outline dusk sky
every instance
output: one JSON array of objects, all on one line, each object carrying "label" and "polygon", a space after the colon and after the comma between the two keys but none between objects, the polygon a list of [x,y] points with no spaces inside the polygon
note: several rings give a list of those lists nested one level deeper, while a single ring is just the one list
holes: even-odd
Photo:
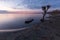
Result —
[{"label": "dusk sky", "polygon": [[[34,8],[39,9],[41,5],[39,5],[43,2],[40,0],[0,0],[0,10],[5,10],[12,11],[16,10],[29,9],[36,9]],[[45,2],[44,0],[42,1]]]},{"label": "dusk sky", "polygon": [[12,8],[16,7],[16,4],[20,1],[16,0],[0,0],[0,10],[7,10],[11,11],[15,9]]},{"label": "dusk sky", "polygon": [[27,9],[25,10],[30,9],[40,9],[42,5],[47,5],[47,4],[51,5],[52,8],[60,8],[60,4],[59,6],[60,0],[0,0],[0,10],[6,10],[11,11],[22,10]]}]

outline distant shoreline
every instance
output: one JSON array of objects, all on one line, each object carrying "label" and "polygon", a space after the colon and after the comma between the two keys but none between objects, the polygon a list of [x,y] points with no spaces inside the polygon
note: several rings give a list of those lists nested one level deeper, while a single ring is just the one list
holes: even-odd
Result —
[{"label": "distant shoreline", "polygon": [[[43,10],[41,9],[25,9],[25,10],[13,11],[9,11],[3,12],[5,11],[1,12],[0,13],[1,14],[43,14]],[[60,9],[50,9],[46,12],[50,13],[48,12],[59,11],[60,11]]]}]

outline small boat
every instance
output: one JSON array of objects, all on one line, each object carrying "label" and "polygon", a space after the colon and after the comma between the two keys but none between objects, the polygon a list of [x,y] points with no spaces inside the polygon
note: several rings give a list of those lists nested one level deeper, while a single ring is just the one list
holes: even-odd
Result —
[{"label": "small boat", "polygon": [[31,23],[31,22],[35,19],[32,19],[24,22],[27,24]]}]

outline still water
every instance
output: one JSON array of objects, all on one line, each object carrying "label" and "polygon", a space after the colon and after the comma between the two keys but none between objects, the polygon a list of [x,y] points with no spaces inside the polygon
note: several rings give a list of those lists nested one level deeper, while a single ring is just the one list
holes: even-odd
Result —
[{"label": "still water", "polygon": [[[42,18],[43,14],[0,14],[0,29],[13,29],[26,27],[31,26],[34,24],[35,24],[39,23],[41,18]],[[33,19],[35,20],[28,24],[25,24],[25,21],[28,21],[32,19]],[[47,13],[46,17],[50,16],[48,15]],[[45,19],[46,19],[46,18],[45,17]]]}]

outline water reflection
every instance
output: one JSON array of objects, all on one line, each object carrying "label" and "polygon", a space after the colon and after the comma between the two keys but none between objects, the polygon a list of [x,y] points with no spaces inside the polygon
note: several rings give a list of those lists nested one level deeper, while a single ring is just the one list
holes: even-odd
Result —
[{"label": "water reflection", "polygon": [[[27,26],[35,24],[40,22],[41,17],[42,19],[43,14],[0,14],[0,29],[13,29],[18,28],[27,27]],[[25,24],[26,19],[27,20],[31,20],[29,19],[34,19],[34,21],[33,22],[29,24]],[[47,16],[48,16],[48,15],[47,14]]]}]

